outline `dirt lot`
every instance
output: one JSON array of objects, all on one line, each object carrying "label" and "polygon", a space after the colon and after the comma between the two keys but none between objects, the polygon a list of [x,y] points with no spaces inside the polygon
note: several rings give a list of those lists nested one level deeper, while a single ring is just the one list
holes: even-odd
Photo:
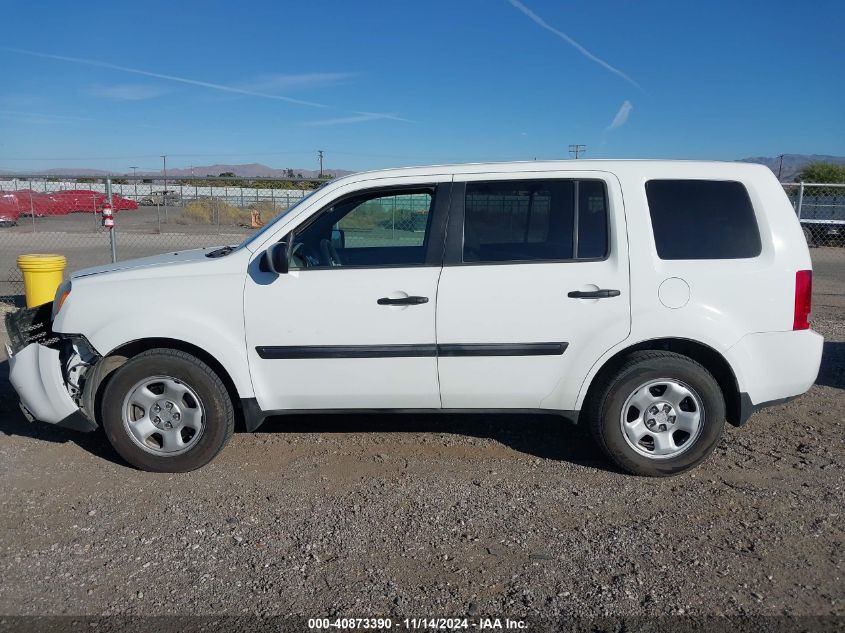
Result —
[{"label": "dirt lot", "polygon": [[804,398],[757,414],[745,429],[730,428],[711,460],[690,474],[663,480],[633,478],[612,470],[582,431],[553,417],[315,416],[271,420],[256,434],[239,433],[215,462],[198,472],[182,475],[140,473],[122,464],[100,434],[84,435],[24,422],[5,383],[6,364],[0,365],[0,467],[2,482],[0,526],[0,614],[194,614],[344,616],[561,615],[565,616],[740,615],[845,615],[845,262],[842,250],[816,249],[814,327],[827,337],[822,370],[816,386]]}]

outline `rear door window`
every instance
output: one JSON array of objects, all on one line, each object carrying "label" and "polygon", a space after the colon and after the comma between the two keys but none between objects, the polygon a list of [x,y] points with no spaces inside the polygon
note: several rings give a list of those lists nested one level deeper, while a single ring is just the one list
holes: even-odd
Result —
[{"label": "rear door window", "polygon": [[608,251],[607,196],[603,181],[556,180],[481,182],[468,183],[466,187],[463,249],[463,261],[467,263],[535,261],[565,261],[606,257]]},{"label": "rear door window", "polygon": [[655,243],[658,255],[662,260],[695,260],[752,258],[761,254],[761,240],[753,207],[746,188],[740,182],[699,180],[651,180],[646,183],[646,191]]}]

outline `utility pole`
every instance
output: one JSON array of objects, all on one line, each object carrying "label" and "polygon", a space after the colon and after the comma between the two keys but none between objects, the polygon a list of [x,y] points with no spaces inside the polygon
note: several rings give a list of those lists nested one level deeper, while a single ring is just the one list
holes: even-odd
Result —
[{"label": "utility pole", "polygon": [[319,164],[320,165],[319,170],[319,178],[323,178],[323,150],[318,150]]},{"label": "utility pole", "polygon": [[164,191],[164,192],[161,198],[162,203],[165,203],[165,222],[167,222],[167,210],[166,201],[167,183],[166,160],[166,155],[161,155],[163,162]]},{"label": "utility pole", "polygon": [[783,164],[783,161],[785,154],[780,154],[779,156],[778,154],[779,162],[778,176],[778,181],[780,181],[781,180]]},{"label": "utility pole", "polygon": [[137,185],[136,172],[137,168],[136,166],[132,166],[129,168],[133,170],[134,193],[134,199],[137,203]]},{"label": "utility pole", "polygon": [[582,144],[569,144],[569,153],[576,159],[580,158],[581,154],[586,153],[586,145]]},{"label": "utility pole", "polygon": [[111,178],[106,178],[106,198],[109,206],[103,212],[103,226],[109,229],[109,233],[111,253],[112,263],[116,263],[116,239],[113,221],[113,199]]}]

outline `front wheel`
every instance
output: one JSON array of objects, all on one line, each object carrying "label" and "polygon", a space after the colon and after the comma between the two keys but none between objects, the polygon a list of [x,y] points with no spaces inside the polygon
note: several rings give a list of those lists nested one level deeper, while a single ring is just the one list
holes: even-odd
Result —
[{"label": "front wheel", "polygon": [[648,476],[666,476],[681,473],[694,467],[708,457],[718,443],[725,426],[725,404],[722,392],[714,377],[703,366],[689,358],[672,352],[644,351],[631,354],[619,369],[599,385],[587,407],[589,422],[594,436],[605,453],[622,469],[633,474]]},{"label": "front wheel", "polygon": [[159,472],[186,472],[200,467],[212,460],[228,441],[234,431],[234,414],[231,400],[221,380],[209,366],[190,354],[170,349],[153,349],[133,357],[112,374],[103,394],[101,412],[102,423],[108,439],[117,452],[129,463],[143,470]]}]

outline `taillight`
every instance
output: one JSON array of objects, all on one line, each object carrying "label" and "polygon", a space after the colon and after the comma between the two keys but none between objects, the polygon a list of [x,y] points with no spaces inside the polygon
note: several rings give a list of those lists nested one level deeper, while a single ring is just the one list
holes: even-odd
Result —
[{"label": "taillight", "polygon": [[796,273],[794,308],[794,315],[793,330],[804,330],[810,328],[809,319],[811,308],[812,282],[812,270],[801,270]]}]

